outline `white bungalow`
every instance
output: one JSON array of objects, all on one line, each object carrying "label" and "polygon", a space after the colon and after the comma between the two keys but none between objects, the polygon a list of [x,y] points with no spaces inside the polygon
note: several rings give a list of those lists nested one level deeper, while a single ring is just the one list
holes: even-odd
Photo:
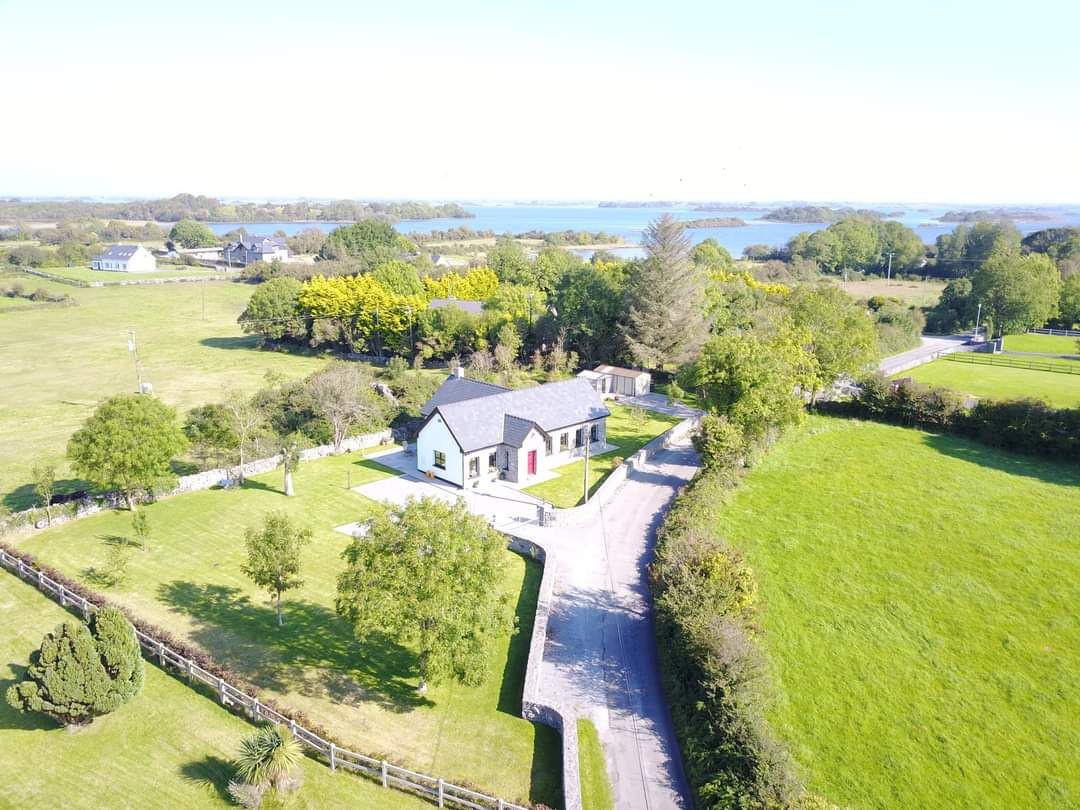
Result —
[{"label": "white bungalow", "polygon": [[465,378],[460,367],[420,410],[425,419],[416,441],[417,470],[462,487],[499,478],[519,484],[546,477],[549,470],[585,455],[606,450],[606,418],[611,414],[590,384],[579,378],[516,390]]},{"label": "white bungalow", "polygon": [[592,370],[585,370],[579,373],[579,377],[589,381],[595,390],[603,395],[640,396],[650,393],[651,385],[651,376],[648,371],[605,365],[600,365]]},{"label": "white bungalow", "polygon": [[103,253],[92,258],[90,267],[95,270],[101,270],[123,272],[151,272],[157,270],[156,259],[151,251],[140,245],[130,245],[123,244],[111,246]]}]

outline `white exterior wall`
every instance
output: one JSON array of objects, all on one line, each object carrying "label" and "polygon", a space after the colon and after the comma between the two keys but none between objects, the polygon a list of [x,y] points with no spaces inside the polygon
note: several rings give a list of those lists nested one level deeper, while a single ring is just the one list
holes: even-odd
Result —
[{"label": "white exterior wall", "polygon": [[[517,448],[518,460],[518,482],[525,483],[545,472],[550,466],[549,462],[553,457],[545,456],[545,444],[544,437],[536,429],[532,429],[526,437],[521,448]],[[537,453],[537,476],[529,476],[528,471],[528,453],[534,449]]]},{"label": "white exterior wall", "polygon": [[[430,472],[438,478],[464,487],[464,457],[456,441],[440,415],[436,413],[424,426],[420,431],[416,442],[417,469],[422,473]],[[446,455],[445,469],[439,469],[434,466],[434,454],[437,449]]]},{"label": "white exterior wall", "polygon": [[140,247],[127,263],[126,271],[131,272],[150,272],[157,270],[156,258],[149,250]]}]

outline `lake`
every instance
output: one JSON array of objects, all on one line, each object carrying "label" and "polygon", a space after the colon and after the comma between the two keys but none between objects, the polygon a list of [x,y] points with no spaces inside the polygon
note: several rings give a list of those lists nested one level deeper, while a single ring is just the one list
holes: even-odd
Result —
[{"label": "lake", "polygon": [[[520,233],[532,230],[552,231],[573,230],[603,232],[621,237],[634,245],[639,244],[642,232],[649,222],[665,213],[682,220],[733,216],[747,223],[741,227],[693,229],[689,232],[695,242],[713,238],[737,257],[741,255],[744,248],[753,244],[781,245],[800,232],[818,230],[826,226],[821,224],[768,222],[761,218],[766,208],[750,210],[736,208],[716,211],[694,211],[691,205],[653,208],[602,208],[594,204],[568,205],[488,205],[464,205],[475,217],[468,219],[402,220],[395,225],[403,233],[444,230],[464,225],[474,230],[492,230],[497,233]],[[938,236],[953,231],[956,224],[936,222],[936,218],[960,206],[930,206],[864,205],[881,210],[899,212],[896,220],[914,229],[924,242],[931,245]],[[284,223],[208,223],[219,236],[242,225],[251,233],[268,235],[280,229],[290,236],[305,228],[314,227],[327,232],[342,223],[312,222]],[[1056,218],[1052,221],[1016,223],[1023,234],[1046,228],[1080,224],[1080,214],[1073,211],[1047,209]],[[637,255],[641,252],[632,247],[616,251],[628,255]]]}]

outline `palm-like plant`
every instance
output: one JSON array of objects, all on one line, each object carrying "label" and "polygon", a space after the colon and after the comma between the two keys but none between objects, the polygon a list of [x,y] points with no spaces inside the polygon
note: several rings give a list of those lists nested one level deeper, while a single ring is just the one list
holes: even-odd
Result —
[{"label": "palm-like plant", "polygon": [[301,745],[288,728],[281,726],[267,725],[242,740],[236,764],[238,775],[248,783],[258,785],[271,784],[280,790],[300,762],[302,755]]}]

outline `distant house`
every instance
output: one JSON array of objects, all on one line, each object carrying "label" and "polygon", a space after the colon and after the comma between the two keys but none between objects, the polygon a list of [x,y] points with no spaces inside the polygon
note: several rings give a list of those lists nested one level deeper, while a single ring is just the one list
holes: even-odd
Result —
[{"label": "distant house", "polygon": [[432,254],[431,258],[434,266],[442,268],[450,268],[467,267],[469,263],[467,259],[449,256],[441,254]]},{"label": "distant house", "polygon": [[500,478],[519,484],[538,479],[549,470],[585,455],[587,445],[591,453],[606,448],[606,419],[610,414],[595,390],[585,380],[575,379],[515,390],[466,378],[459,367],[420,409],[424,419],[416,442],[417,470],[462,487]]},{"label": "distant house", "polygon": [[632,369],[607,365],[600,365],[592,370],[586,370],[579,373],[578,377],[587,380],[598,393],[627,396],[641,396],[650,392],[651,386],[651,376],[648,372],[638,369]]},{"label": "distant house", "polygon": [[280,237],[269,237],[247,236],[238,241],[227,244],[222,251],[223,260],[228,264],[242,266],[259,261],[270,262],[276,259],[286,261],[289,257],[289,250],[285,239]]},{"label": "distant house", "polygon": [[483,313],[483,302],[462,300],[451,298],[435,298],[430,301],[428,305],[430,309],[439,309],[447,307],[455,307],[467,313],[475,315],[479,315]]},{"label": "distant house", "polygon": [[93,257],[91,261],[91,269],[124,272],[148,272],[157,270],[156,259],[151,251],[140,245],[112,245],[103,253]]}]

